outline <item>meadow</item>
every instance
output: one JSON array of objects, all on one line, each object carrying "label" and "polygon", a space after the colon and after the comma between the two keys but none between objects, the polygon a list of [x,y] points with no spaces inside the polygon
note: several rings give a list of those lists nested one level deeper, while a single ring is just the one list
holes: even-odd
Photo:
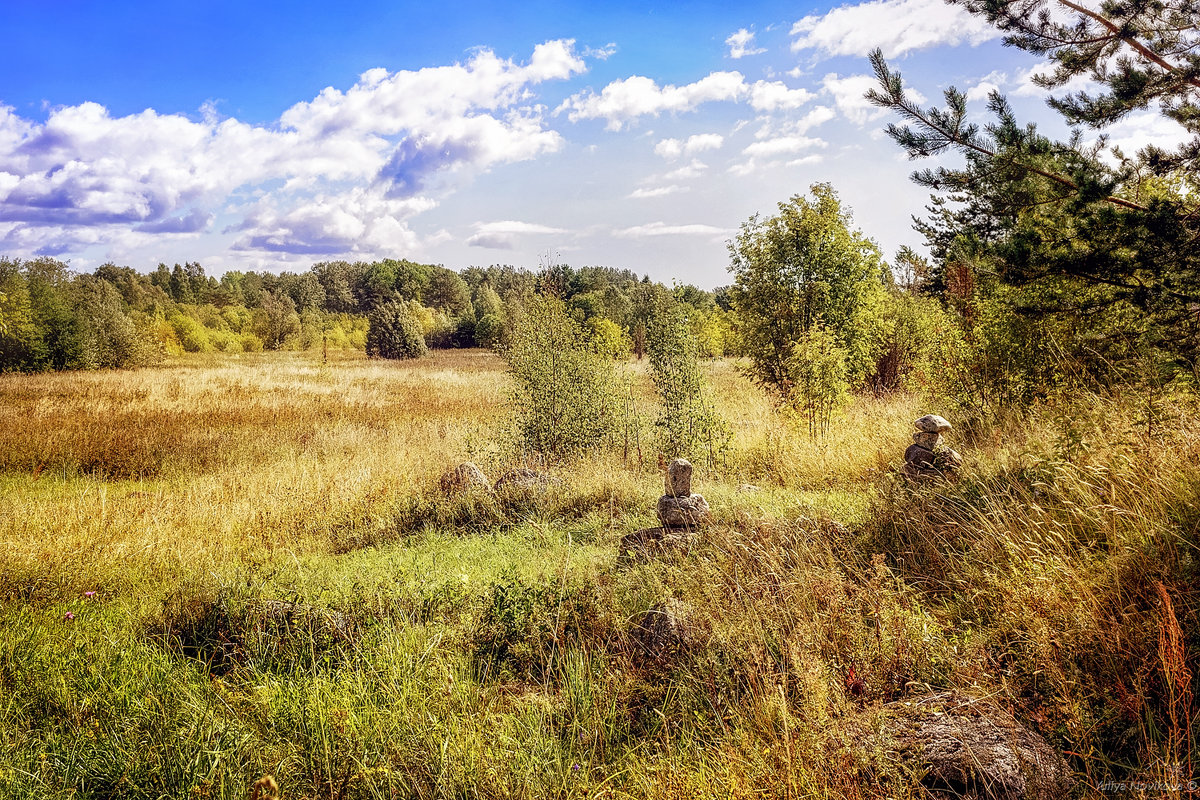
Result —
[{"label": "meadow", "polygon": [[[644,363],[628,363],[630,434],[620,447],[544,467],[561,482],[537,497],[447,496],[437,489],[443,471],[469,459],[490,476],[535,463],[515,445],[504,362],[487,350],[444,351],[410,362],[370,360],[348,353],[197,354],[138,370],[0,376],[0,797],[245,798],[260,776],[274,775],[282,798],[619,797],[921,797],[928,789],[888,751],[862,743],[877,716],[898,699],[947,690],[989,698],[1047,737],[1076,771],[1080,797],[1104,781],[1147,779],[1179,788],[1194,775],[1194,644],[1200,632],[1197,533],[1200,528],[1200,430],[1194,398],[1080,395],[1007,415],[962,417],[909,395],[856,398],[821,440],[781,416],[731,359],[704,364],[721,413],[734,430],[732,451],[717,465],[697,464],[696,487],[711,503],[715,521],[689,550],[650,560],[622,559],[621,537],[652,524],[663,477],[650,420],[655,397]],[[941,412],[957,423],[950,441],[967,459],[960,481],[913,489],[895,474],[918,415]],[[649,610],[671,599],[687,604],[695,630],[686,652],[648,659],[630,632]]]}]

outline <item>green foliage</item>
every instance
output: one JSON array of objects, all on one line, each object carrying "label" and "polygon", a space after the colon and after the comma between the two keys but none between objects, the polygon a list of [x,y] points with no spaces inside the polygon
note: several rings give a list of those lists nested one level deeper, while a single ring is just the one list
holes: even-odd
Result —
[{"label": "green foliage", "polygon": [[659,432],[658,450],[669,459],[684,457],[697,462],[702,458],[712,466],[723,460],[730,446],[731,430],[718,411],[699,364],[701,346],[690,330],[687,311],[690,307],[669,298],[663,298],[651,318],[647,334],[647,347],[652,377],[662,404],[655,422]]},{"label": "green foliage", "polygon": [[616,425],[617,381],[611,354],[597,351],[595,341],[580,324],[570,317],[563,302],[556,298],[538,296],[531,299],[503,354],[516,385],[512,398],[522,443],[532,451],[563,456],[596,447],[612,434]]},{"label": "green foliage", "polygon": [[587,322],[588,333],[594,350],[615,360],[622,360],[628,358],[632,345],[629,336],[621,327],[611,320],[604,317],[594,317]]},{"label": "green foliage", "polygon": [[[1121,361],[1152,348],[1177,359],[1177,369],[1199,374],[1200,334],[1194,323],[1194,307],[1200,300],[1200,257],[1196,186],[1200,176],[1200,80],[1197,76],[1200,12],[1192,2],[1170,0],[1131,4],[1105,3],[1095,10],[1073,5],[1049,12],[1045,0],[954,0],[1007,33],[1006,44],[1048,57],[1052,68],[1034,78],[1045,89],[1061,88],[1076,77],[1088,76],[1092,89],[1047,99],[1070,125],[1103,129],[1134,111],[1156,107],[1189,138],[1172,153],[1151,145],[1133,156],[1109,147],[1104,137],[1089,145],[1077,130],[1068,141],[1052,141],[1031,125],[1021,125],[1006,100],[994,91],[988,102],[993,121],[982,127],[969,121],[965,95],[953,87],[946,90],[943,108],[924,108],[907,96],[900,73],[889,68],[878,49],[870,56],[880,86],[868,99],[895,112],[905,124],[888,126],[888,133],[914,158],[955,150],[963,156],[964,165],[920,171],[913,178],[936,191],[929,218],[918,223],[935,256],[926,289],[954,302],[970,296],[1006,304],[1008,313],[1025,317],[1008,334],[1016,342],[1030,325],[1052,332],[1068,331],[1067,338],[1041,350],[1042,359],[1025,372],[1039,392],[1050,388],[1067,373],[1088,373],[1093,381],[1112,369],[1130,371]],[[1070,332],[1072,320],[1084,320],[1087,332]],[[1052,377],[1051,383],[1036,387],[1038,372]]]},{"label": "green foliage", "polygon": [[731,267],[735,280],[729,296],[738,317],[743,348],[751,358],[750,374],[755,381],[777,392],[782,402],[790,402],[791,378],[789,374],[794,345],[813,327],[819,324],[831,330],[844,354],[847,379],[853,383],[861,382],[873,365],[886,277],[878,248],[860,232],[852,229],[850,216],[829,184],[812,185],[812,200],[799,196],[779,205],[779,215],[765,219],[752,217],[730,244]]},{"label": "green foliage", "polygon": [[420,325],[409,304],[402,301],[393,301],[378,305],[368,317],[368,328],[366,340],[366,352],[370,356],[392,359],[406,359],[417,358],[427,355],[428,351]]},{"label": "green foliage", "polygon": [[810,438],[815,439],[827,432],[833,416],[849,399],[849,383],[847,377],[847,355],[834,334],[823,325],[817,324],[802,333],[800,339],[793,347],[787,366],[789,385],[789,405],[806,417]]}]

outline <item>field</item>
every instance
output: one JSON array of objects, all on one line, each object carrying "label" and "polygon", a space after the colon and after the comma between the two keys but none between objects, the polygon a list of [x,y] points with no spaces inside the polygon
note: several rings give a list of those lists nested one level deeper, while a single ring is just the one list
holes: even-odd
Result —
[{"label": "field", "polygon": [[[1194,646],[1200,627],[1196,556],[1200,513],[1200,427],[1190,398],[1080,397],[1015,416],[965,420],[950,437],[968,461],[961,481],[913,491],[894,475],[917,415],[938,411],[913,397],[859,398],[818,443],[779,415],[730,360],[706,365],[722,413],[734,429],[734,449],[720,465],[697,464],[696,483],[716,518],[691,547],[655,559],[629,558],[621,537],[652,525],[663,477],[650,423],[654,394],[643,365],[630,363],[632,435],[598,456],[545,466],[561,482],[536,496],[444,495],[437,480],[447,468],[471,459],[493,479],[512,466],[530,466],[511,433],[504,363],[486,351],[444,351],[412,363],[282,353],[190,357],[139,371],[0,375],[0,796],[242,798],[261,775],[274,775],[283,798],[923,796],[918,774],[861,737],[895,701],[946,690],[990,698],[1065,752],[1080,787],[1118,780],[1160,781],[1177,797],[1192,771]],[[636,633],[647,612],[671,601],[687,608],[688,634],[669,653],[649,647]]]}]

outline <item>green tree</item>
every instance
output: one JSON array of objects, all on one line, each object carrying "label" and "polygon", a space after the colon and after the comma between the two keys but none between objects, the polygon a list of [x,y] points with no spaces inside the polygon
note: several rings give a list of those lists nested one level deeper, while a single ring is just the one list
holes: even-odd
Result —
[{"label": "green tree", "polygon": [[582,325],[569,315],[563,302],[555,297],[535,296],[529,300],[503,352],[516,385],[511,400],[517,419],[518,430],[524,445],[534,451],[559,456],[574,454],[602,444],[615,430],[617,385],[614,363],[610,355],[597,352],[592,339]]},{"label": "green tree", "polygon": [[662,297],[650,320],[646,335],[651,374],[662,405],[654,423],[659,430],[658,449],[668,458],[686,457],[696,461],[702,458],[711,465],[717,464],[727,452],[731,437],[730,428],[719,414],[700,365],[701,347],[691,330],[688,314],[691,307],[669,297]]},{"label": "green tree", "polygon": [[[968,270],[973,262],[959,255],[964,250],[983,255],[1012,312],[1031,318],[1074,317],[1089,329],[1071,356],[1084,356],[1102,346],[1150,336],[1197,370],[1200,342],[1193,309],[1200,300],[1200,182],[1200,7],[1190,0],[1102,3],[1095,10],[1064,0],[952,0],[1006,32],[1005,43],[1049,58],[1053,67],[1036,82],[1051,90],[1084,75],[1099,88],[1049,98],[1049,103],[1076,131],[1067,141],[1051,141],[1031,125],[1021,125],[1003,97],[994,92],[988,101],[993,122],[981,127],[967,119],[965,95],[953,88],[946,90],[944,108],[923,108],[906,95],[901,75],[889,67],[878,50],[870,56],[880,87],[867,95],[871,101],[896,113],[905,124],[888,126],[888,132],[914,159],[958,150],[965,164],[917,172],[914,179],[936,191],[930,217],[919,224],[935,258],[928,289],[948,296],[963,286],[964,267],[976,293],[987,290],[982,274]],[[1151,146],[1133,155],[1108,148],[1104,140],[1086,144],[1079,127],[1101,130],[1133,112],[1154,107],[1191,138],[1171,153]],[[1111,362],[1116,353],[1102,352],[1096,363]],[[1153,319],[1148,328],[1137,317]]]},{"label": "green tree", "polygon": [[390,359],[408,359],[417,358],[427,355],[428,351],[420,324],[409,302],[405,301],[393,301],[377,305],[368,316],[368,328],[366,340],[366,352],[368,356]]},{"label": "green tree", "polygon": [[807,331],[819,324],[829,329],[845,355],[846,375],[851,384],[861,381],[872,367],[878,340],[875,330],[885,293],[886,273],[877,245],[851,226],[853,222],[830,184],[812,185],[812,199],[799,196],[779,205],[779,214],[770,218],[751,217],[730,244],[731,266],[735,281],[728,293],[739,323],[742,346],[751,357],[750,377],[776,392],[784,403],[792,402],[792,351]]},{"label": "green tree", "polygon": [[262,294],[259,321],[256,332],[267,349],[277,350],[283,347],[286,340],[300,331],[300,319],[293,301],[286,293],[269,291]]}]

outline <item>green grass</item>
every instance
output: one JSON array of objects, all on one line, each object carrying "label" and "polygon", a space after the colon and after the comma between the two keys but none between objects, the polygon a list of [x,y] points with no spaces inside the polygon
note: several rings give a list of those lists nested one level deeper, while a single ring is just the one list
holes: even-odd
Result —
[{"label": "green grass", "polygon": [[[961,481],[914,492],[891,473],[921,403],[912,398],[860,401],[820,447],[789,431],[724,362],[709,367],[724,412],[741,433],[723,470],[697,470],[696,486],[713,505],[715,520],[689,551],[645,563],[617,563],[618,541],[628,532],[651,525],[662,478],[650,457],[638,463],[607,454],[552,467],[564,483],[530,502],[441,498],[434,486],[442,468],[474,455],[494,478],[510,461],[494,444],[503,420],[500,366],[479,354],[445,355],[401,368],[357,360],[317,369],[293,359],[213,360],[168,370],[88,376],[0,376],[0,396],[33,392],[26,380],[46,382],[81,415],[100,394],[120,425],[121,396],[146,398],[143,453],[175,440],[170,404],[208,391],[213,414],[237,404],[247,460],[216,459],[193,471],[168,471],[134,480],[5,462],[0,491],[0,797],[244,798],[261,775],[275,775],[284,798],[616,797],[921,797],[916,777],[863,744],[861,732],[892,701],[946,689],[990,697],[1065,752],[1082,785],[1107,780],[1174,780],[1193,771],[1200,544],[1200,431],[1189,399],[1149,441],[1137,433],[1130,398],[1087,398],[973,426],[956,444],[969,461]],[[646,612],[671,597],[690,607],[694,636],[666,664],[647,658],[634,629]],[[274,445],[270,419],[293,413]],[[37,423],[20,432],[22,448],[37,440]],[[310,427],[321,408],[338,426]],[[861,692],[847,691],[851,673],[865,680]]]}]

